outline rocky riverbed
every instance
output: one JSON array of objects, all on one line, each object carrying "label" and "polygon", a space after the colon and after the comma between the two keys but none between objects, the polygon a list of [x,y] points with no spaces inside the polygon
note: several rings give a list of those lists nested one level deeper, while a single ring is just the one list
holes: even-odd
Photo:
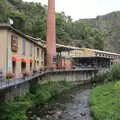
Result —
[{"label": "rocky riverbed", "polygon": [[57,96],[56,96],[47,103],[46,105],[42,106],[37,106],[30,111],[29,114],[29,120],[92,120],[91,115],[90,117],[89,103],[89,99],[91,91],[91,89],[89,88],[84,88],[84,86],[80,86],[78,87],[73,89],[65,92]]}]

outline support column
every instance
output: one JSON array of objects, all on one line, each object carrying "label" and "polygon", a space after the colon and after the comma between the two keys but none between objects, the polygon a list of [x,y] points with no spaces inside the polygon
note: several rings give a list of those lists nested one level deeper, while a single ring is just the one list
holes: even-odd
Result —
[{"label": "support column", "polygon": [[48,0],[48,19],[47,34],[47,67],[50,68],[56,68],[56,27],[55,12],[55,0]]}]

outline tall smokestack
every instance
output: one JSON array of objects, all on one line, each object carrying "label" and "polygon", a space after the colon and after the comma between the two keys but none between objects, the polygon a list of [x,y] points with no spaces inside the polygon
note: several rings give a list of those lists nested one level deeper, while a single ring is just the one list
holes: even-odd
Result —
[{"label": "tall smokestack", "polygon": [[48,18],[47,33],[47,67],[50,68],[56,68],[56,27],[55,12],[55,0],[48,0]]}]

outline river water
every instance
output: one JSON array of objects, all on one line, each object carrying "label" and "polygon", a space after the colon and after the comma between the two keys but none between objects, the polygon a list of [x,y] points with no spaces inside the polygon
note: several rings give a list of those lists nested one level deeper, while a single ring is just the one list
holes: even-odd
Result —
[{"label": "river water", "polygon": [[50,102],[43,106],[39,106],[34,108],[32,111],[32,116],[28,119],[31,120],[92,120],[91,116],[90,115],[89,105],[89,101],[91,90],[90,88],[84,88],[84,86],[80,86],[78,87],[73,89],[65,92],[53,98]]}]

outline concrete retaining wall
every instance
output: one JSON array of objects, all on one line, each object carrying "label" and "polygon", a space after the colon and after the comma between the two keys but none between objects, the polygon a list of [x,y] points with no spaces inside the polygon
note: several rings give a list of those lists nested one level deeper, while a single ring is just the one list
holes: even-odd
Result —
[{"label": "concrete retaining wall", "polygon": [[75,83],[84,84],[90,82],[91,77],[95,77],[93,76],[98,72],[95,70],[87,70],[89,71],[85,70],[76,71],[72,70],[74,71],[58,71],[54,72],[56,71],[52,72],[52,71],[42,75],[42,76],[36,78],[29,81],[25,82],[21,84],[20,84],[7,88],[0,91],[0,100],[10,100],[18,96],[24,95],[24,94],[28,93],[31,86],[37,82],[37,83],[41,84],[41,85],[46,83],[49,82],[67,81],[73,82]]},{"label": "concrete retaining wall", "polygon": [[62,81],[77,82],[85,82],[90,80],[92,76],[93,78],[96,73],[96,71],[70,71],[68,72],[56,72],[52,73],[52,72],[45,75],[39,78],[38,79],[38,80],[40,84],[44,84],[48,82],[52,82],[50,81],[55,82]]},{"label": "concrete retaining wall", "polygon": [[24,95],[27,93],[29,93],[30,83],[29,82],[25,82],[27,83],[16,85],[18,86],[13,86],[0,91],[0,100],[3,100],[1,101],[6,100],[10,100],[14,99],[14,98],[19,96]]}]

